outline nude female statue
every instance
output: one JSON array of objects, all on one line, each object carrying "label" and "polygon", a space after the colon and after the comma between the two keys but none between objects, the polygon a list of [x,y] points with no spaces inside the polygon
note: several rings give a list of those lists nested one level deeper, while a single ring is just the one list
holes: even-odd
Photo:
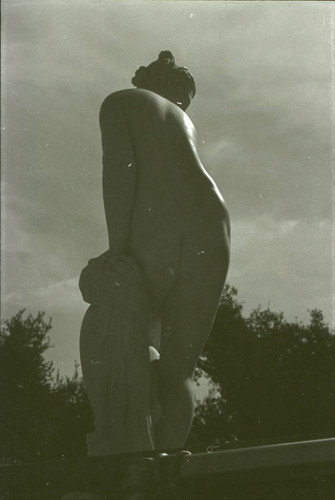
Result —
[{"label": "nude female statue", "polygon": [[[100,442],[108,426],[112,428],[117,419],[113,420],[113,412],[122,399],[122,387],[117,388],[121,370],[114,370],[114,376],[106,375],[113,362],[108,356],[115,354],[115,346],[109,348],[107,339],[120,334],[120,327],[130,330],[128,343],[138,342],[143,332],[152,329],[139,348],[143,359],[128,363],[128,371],[143,364],[145,375],[130,398],[143,392],[150,399],[145,385],[150,383],[149,359],[146,345],[151,344],[159,351],[160,359],[154,363],[157,367],[157,397],[161,407],[160,413],[154,394],[148,407],[143,408],[143,414],[150,412],[147,428],[139,425],[136,429],[136,437],[129,445],[114,445],[121,431],[105,446],[92,446],[91,454],[116,453],[124,451],[142,451],[149,448],[168,449],[183,447],[192,423],[194,407],[192,384],[194,369],[211,329],[228,271],[230,246],[230,225],[226,205],[215,184],[202,165],[196,149],[196,130],[185,112],[195,94],[195,86],[193,78],[186,68],[177,67],[171,53],[163,50],[157,59],[147,67],[140,67],[132,81],[136,89],[121,90],[108,96],[103,103],[100,111],[103,157],[103,194],[109,238],[109,251],[101,257],[93,260],[96,266],[92,273],[91,290],[101,287],[99,299],[83,298],[92,304],[84,319],[81,335],[81,353],[84,378],[95,417],[96,434],[99,433],[99,413],[105,415],[100,434]],[[120,293],[136,281],[136,306],[128,306],[134,295],[133,290],[124,292],[125,307],[133,307],[132,312],[137,320],[150,317],[144,329],[124,324],[130,313],[122,311],[101,284],[108,271],[101,271],[108,257],[114,263],[110,281],[114,293]],[[106,400],[106,394],[114,382],[113,398],[118,400],[114,406]],[[116,366],[129,347],[129,343],[114,362]],[[149,438],[140,439],[140,433],[150,433]],[[96,372],[103,364],[105,370],[103,375]],[[85,289],[86,275],[81,280]],[[102,384],[106,390],[103,396],[101,389]]]}]

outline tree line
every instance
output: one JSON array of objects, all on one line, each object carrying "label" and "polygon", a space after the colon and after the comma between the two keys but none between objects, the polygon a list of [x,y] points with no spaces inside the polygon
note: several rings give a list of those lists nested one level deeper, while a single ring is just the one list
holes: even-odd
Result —
[{"label": "tree line", "polygon": [[[186,446],[193,451],[205,451],[245,445],[261,444],[333,436],[335,429],[335,336],[324,320],[322,311],[311,310],[308,324],[287,321],[283,314],[259,307],[245,317],[235,289],[226,285],[213,328],[196,370],[196,379],[203,377],[208,380],[209,392],[205,399],[197,404],[195,418]],[[45,313],[38,313],[35,317],[20,310],[15,316],[2,322],[0,337],[0,459],[3,464],[86,456],[85,436],[93,429],[93,417],[82,380],[76,366],[72,377],[61,377],[51,362],[45,360],[44,353],[50,346],[51,321],[45,319]]]}]

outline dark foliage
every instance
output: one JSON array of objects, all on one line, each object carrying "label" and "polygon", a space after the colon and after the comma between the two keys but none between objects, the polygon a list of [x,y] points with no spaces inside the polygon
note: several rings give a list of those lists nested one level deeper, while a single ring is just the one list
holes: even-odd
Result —
[{"label": "dark foliage", "polygon": [[[255,309],[248,318],[243,316],[236,289],[226,286],[209,341],[208,339],[196,374],[205,373],[211,388],[207,398],[197,407],[196,415],[187,446],[195,451],[252,444],[257,444],[332,436],[335,430],[335,337],[325,323],[321,311],[310,310],[310,322],[306,325],[299,322],[287,322],[282,313],[275,313],[268,309]],[[85,435],[92,430],[92,414],[83,384],[76,367],[73,377],[61,378],[58,373],[54,374],[52,363],[45,361],[43,354],[49,346],[50,321],[45,321],[43,313],[24,318],[24,310],[3,323],[0,338],[0,462],[11,463],[85,456]]]},{"label": "dark foliage", "polygon": [[282,313],[274,313],[268,308],[264,310],[259,308],[253,311],[247,319],[242,316],[242,306],[237,302],[235,289],[226,287],[213,329],[199,364],[214,384],[207,398],[197,408],[196,417],[188,443],[198,448],[233,446],[242,443],[256,444],[314,438],[334,435],[335,429],[334,411],[335,407],[335,337],[325,323],[321,312],[317,310],[310,311],[310,321],[308,325],[297,322],[289,323]]},{"label": "dark foliage", "polygon": [[92,418],[82,381],[78,378],[77,370],[72,378],[53,377],[54,370],[51,362],[45,361],[43,354],[49,346],[48,333],[51,327],[51,321],[46,322],[43,313],[39,313],[35,318],[30,315],[24,319],[24,311],[21,311],[12,318],[3,322],[0,336],[0,463],[10,463],[41,460],[73,456],[82,456],[85,452],[85,436],[91,425]]}]

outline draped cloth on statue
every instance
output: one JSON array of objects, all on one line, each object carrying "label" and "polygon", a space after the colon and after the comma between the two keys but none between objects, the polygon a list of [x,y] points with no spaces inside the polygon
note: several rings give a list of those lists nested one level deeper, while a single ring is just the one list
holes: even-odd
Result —
[{"label": "draped cloth on statue", "polygon": [[90,304],[83,321],[80,338],[81,361],[85,385],[95,418],[94,422],[95,430],[87,436],[88,456],[149,450],[154,448],[153,428],[150,412],[150,370],[149,347],[149,338],[154,316],[154,308],[145,290],[143,277],[139,268],[132,258],[125,256],[112,257],[107,251],[98,258],[91,259],[81,274],[79,284],[84,300]]}]

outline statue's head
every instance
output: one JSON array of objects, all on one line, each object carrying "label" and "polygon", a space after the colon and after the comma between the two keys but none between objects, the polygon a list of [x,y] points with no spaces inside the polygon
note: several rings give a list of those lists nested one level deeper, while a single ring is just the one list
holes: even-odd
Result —
[{"label": "statue's head", "polygon": [[180,67],[175,64],[175,59],[170,51],[162,51],[159,55],[158,59],[153,62],[146,67],[142,66],[136,71],[135,75],[132,79],[132,83],[135,87],[152,91],[164,97],[177,105],[185,111],[190,104],[196,92],[195,82],[191,73],[184,67]]}]

